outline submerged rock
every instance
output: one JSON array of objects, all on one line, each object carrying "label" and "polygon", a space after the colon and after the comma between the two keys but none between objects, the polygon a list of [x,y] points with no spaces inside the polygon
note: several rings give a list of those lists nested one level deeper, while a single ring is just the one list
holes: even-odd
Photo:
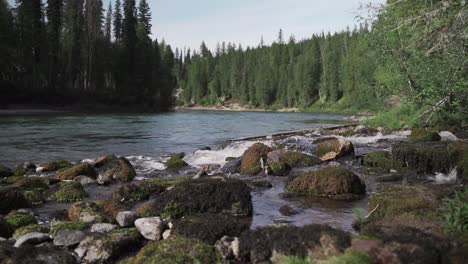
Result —
[{"label": "submerged rock", "polygon": [[332,167],[324,169],[305,173],[291,180],[286,187],[286,191],[293,194],[316,196],[328,197],[336,199],[342,199],[346,200],[359,198],[366,193],[366,187],[363,181],[356,175],[350,171],[342,167]]},{"label": "submerged rock", "polygon": [[267,154],[273,150],[269,147],[260,143],[256,143],[250,147],[246,150],[242,157],[240,172],[242,174],[251,175],[255,175],[261,172],[262,168],[261,164],[263,159],[264,165],[266,165],[267,159]]},{"label": "submerged rock", "polygon": [[82,163],[66,169],[59,171],[57,175],[60,180],[72,180],[77,177],[82,175],[90,177],[94,179],[96,178],[98,174],[92,165],[88,163]]},{"label": "submerged rock", "polygon": [[341,139],[332,138],[334,139],[328,139],[319,143],[317,149],[317,156],[323,161],[334,160],[347,155],[354,155],[354,147],[351,141],[345,139],[339,138]]},{"label": "submerged rock", "polygon": [[243,182],[239,180],[229,179],[224,180],[216,179],[202,179],[179,183],[173,188],[158,195],[155,200],[146,203],[139,207],[137,211],[142,217],[159,216],[166,218],[177,219],[185,215],[200,213],[226,213],[239,216],[251,216],[253,208],[250,188]]},{"label": "submerged rock", "polygon": [[293,256],[301,258],[309,257],[315,260],[323,260],[329,257],[338,255],[350,246],[350,235],[344,232],[327,226],[317,225],[310,225],[302,227],[289,226],[279,227],[265,227],[243,233],[239,238],[240,248],[240,261],[243,263],[260,263],[270,261],[274,255]]}]

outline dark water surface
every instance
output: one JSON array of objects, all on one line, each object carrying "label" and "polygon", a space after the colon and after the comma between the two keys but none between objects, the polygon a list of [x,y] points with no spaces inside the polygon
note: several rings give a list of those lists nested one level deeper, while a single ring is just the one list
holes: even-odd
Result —
[{"label": "dark water surface", "polygon": [[296,113],[244,112],[209,111],[178,111],[173,113],[155,114],[72,114],[68,113],[58,114],[45,114],[25,116],[0,116],[0,164],[11,166],[22,162],[29,161],[36,163],[59,159],[74,161],[96,157],[103,154],[112,153],[125,156],[136,155],[141,155],[153,157],[167,153],[183,151],[190,152],[205,146],[216,146],[230,139],[249,136],[266,135],[279,132],[334,125],[346,122],[343,115]]}]

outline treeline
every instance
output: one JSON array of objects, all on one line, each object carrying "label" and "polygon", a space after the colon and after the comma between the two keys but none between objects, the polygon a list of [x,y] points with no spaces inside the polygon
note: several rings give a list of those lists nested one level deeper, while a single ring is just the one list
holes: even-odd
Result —
[{"label": "treeline", "polygon": [[428,113],[444,111],[466,113],[468,91],[467,74],[467,42],[466,35],[467,7],[464,1],[448,0],[435,0],[431,1],[419,0],[389,0],[384,7],[367,6],[373,17],[363,18],[359,28],[338,33],[315,35],[309,39],[297,41],[292,37],[285,42],[281,30],[277,41],[270,46],[266,46],[262,43],[257,47],[243,48],[239,45],[222,43],[213,53],[202,43],[200,51],[179,56],[182,63],[176,69],[181,90],[179,103],[205,105],[224,104],[230,102],[236,102],[257,107],[295,107],[306,108],[312,105],[340,105],[345,108],[380,110],[386,105],[392,106],[401,103],[430,107]]},{"label": "treeline", "polygon": [[176,80],[173,71],[175,59],[171,46],[151,40],[151,15],[150,8],[146,0],[140,0],[138,7],[135,0],[116,0],[114,8],[110,3],[105,11],[102,0],[17,0],[11,7],[6,0],[0,0],[0,105],[42,103],[58,105],[81,104],[90,104],[143,107],[149,110],[167,110],[173,105]]}]

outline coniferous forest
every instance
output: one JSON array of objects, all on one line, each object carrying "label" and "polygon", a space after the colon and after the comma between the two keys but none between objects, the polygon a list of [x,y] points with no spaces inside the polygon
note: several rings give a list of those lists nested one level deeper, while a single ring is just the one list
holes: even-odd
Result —
[{"label": "coniferous forest", "polygon": [[116,0],[114,6],[103,7],[103,1],[99,0],[16,0],[11,6],[7,0],[0,0],[0,95],[0,104],[30,103],[66,106],[71,104],[134,106],[150,110],[168,110],[173,104],[173,96],[176,85],[172,72],[174,61],[174,55],[169,45],[152,40],[151,31],[151,15],[150,8],[146,0],[140,0],[138,6],[135,0]]}]

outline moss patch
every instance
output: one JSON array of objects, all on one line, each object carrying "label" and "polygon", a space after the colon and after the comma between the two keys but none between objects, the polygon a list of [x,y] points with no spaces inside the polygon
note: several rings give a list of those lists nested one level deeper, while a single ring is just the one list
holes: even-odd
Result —
[{"label": "moss patch", "polygon": [[49,187],[47,183],[43,178],[33,177],[24,177],[19,179],[12,185],[19,188],[23,190],[34,190],[41,189],[45,190],[49,189]]},{"label": "moss patch", "polygon": [[459,178],[464,182],[468,182],[468,153],[466,153],[460,160],[457,165],[457,173]]},{"label": "moss patch", "polygon": [[357,198],[365,193],[366,187],[362,180],[356,175],[350,171],[342,167],[331,167],[322,170],[305,173],[298,177],[291,180],[286,187],[286,191],[290,193],[303,195],[316,196],[329,197],[337,199],[353,199]]},{"label": "moss patch", "polygon": [[133,180],[136,176],[136,173],[133,167],[129,161],[129,160],[124,157],[120,157],[118,160],[118,165],[119,169],[115,176],[115,179],[122,182],[129,182]]},{"label": "moss patch", "polygon": [[240,174],[251,175],[255,175],[262,171],[260,158],[264,160],[266,166],[267,154],[273,150],[269,147],[261,143],[257,143],[252,146],[246,150],[242,157],[241,167]]},{"label": "moss patch", "polygon": [[416,143],[417,142],[425,142],[436,141],[440,141],[441,139],[440,135],[435,131],[430,130],[425,128],[413,128],[411,134],[409,138],[410,142]]},{"label": "moss patch", "polygon": [[13,172],[10,168],[6,167],[7,166],[0,165],[0,177],[8,177],[13,176]]},{"label": "moss patch", "polygon": [[457,141],[453,142],[450,142],[447,146],[447,150],[450,156],[450,160],[454,163],[456,164],[465,154],[468,154],[468,142],[462,141]]},{"label": "moss patch", "polygon": [[367,220],[372,221],[383,219],[391,219],[406,213],[411,214],[423,220],[434,218],[438,215],[439,202],[436,193],[427,187],[420,185],[408,186],[410,185],[391,185],[385,187],[383,191],[379,193],[373,193],[370,198],[369,203],[369,211],[376,209]]},{"label": "moss patch", "polygon": [[16,239],[22,236],[33,232],[48,233],[49,233],[50,229],[46,226],[34,224],[34,225],[23,226],[23,227],[16,229],[13,235],[13,238]]},{"label": "moss patch", "polygon": [[281,156],[280,157],[280,161],[284,162],[294,168],[297,167],[305,167],[314,166],[322,163],[322,161],[321,160],[317,158],[300,152],[288,151]]},{"label": "moss patch", "polygon": [[56,160],[58,161],[53,161],[40,164],[39,166],[43,168],[42,172],[49,172],[56,171],[74,166],[70,162],[63,160]]},{"label": "moss patch", "polygon": [[367,264],[371,263],[371,261],[368,255],[362,252],[356,252],[351,250],[347,250],[344,255],[333,257],[323,262],[323,264]]},{"label": "moss patch", "polygon": [[396,160],[394,160],[391,154],[391,153],[384,151],[379,151],[375,152],[369,153],[368,154],[364,156],[363,162],[365,166],[371,167],[374,168],[379,169],[386,172],[390,171],[392,169],[399,170],[402,168],[402,164]]},{"label": "moss patch", "polygon": [[69,208],[68,212],[68,216],[69,220],[78,222],[95,223],[101,223],[106,222],[109,220],[106,216],[104,210],[104,202],[96,201],[88,201],[84,202],[79,202],[75,203]]},{"label": "moss patch", "polygon": [[37,224],[37,221],[35,217],[29,213],[23,212],[12,211],[7,215],[4,218],[7,223],[15,230],[21,227],[27,226],[30,225]]},{"label": "moss patch", "polygon": [[37,189],[35,190],[28,190],[23,192],[23,195],[30,206],[33,207],[42,205],[45,201],[45,199],[43,195],[43,189]]},{"label": "moss patch", "polygon": [[167,169],[176,171],[188,165],[183,159],[185,157],[185,153],[179,153],[172,155],[168,161],[166,163]]},{"label": "moss patch", "polygon": [[50,234],[53,235],[57,234],[58,231],[63,230],[87,230],[85,229],[89,228],[89,224],[83,222],[77,221],[71,221],[67,222],[61,222],[55,225],[52,225],[50,229]]},{"label": "moss patch", "polygon": [[72,180],[76,177],[82,175],[90,177],[95,179],[97,177],[97,173],[92,165],[88,163],[82,163],[66,169],[59,171],[57,175],[60,180]]},{"label": "moss patch", "polygon": [[176,239],[150,243],[141,249],[134,259],[133,263],[144,264],[158,263],[159,264],[188,263],[217,263],[220,261],[220,257],[216,253],[215,249],[211,246],[200,241],[179,237]]},{"label": "moss patch", "polygon": [[397,144],[392,147],[392,154],[395,160],[399,162],[403,165],[419,173],[446,173],[450,172],[451,166],[449,155],[445,145],[442,144],[440,145],[421,146],[412,144],[407,144],[403,143],[401,144]]},{"label": "moss patch", "polygon": [[50,196],[50,199],[60,202],[75,202],[80,201],[84,198],[88,196],[88,195],[81,184],[82,183],[71,181],[73,182],[62,182],[59,184],[59,188],[55,193]]},{"label": "moss patch", "polygon": [[319,143],[317,147],[317,155],[321,160],[325,161],[330,160],[337,159],[344,156],[354,154],[354,147],[352,143],[348,140],[342,139],[338,139],[328,139],[324,141]]},{"label": "moss patch", "polygon": [[149,197],[149,194],[145,192],[145,191],[140,185],[134,184],[125,184],[123,185],[118,187],[112,194],[112,202],[119,204],[126,205],[131,204],[135,202],[143,200]]},{"label": "moss patch", "polygon": [[269,164],[272,174],[276,176],[287,176],[291,170],[291,166],[284,162],[278,161],[270,161]]},{"label": "moss patch", "polygon": [[145,189],[146,192],[152,193],[154,189],[154,191],[159,191],[160,187],[169,188],[169,187],[173,187],[181,183],[189,182],[193,179],[189,178],[183,177],[177,177],[175,178],[163,178],[147,179],[143,180],[138,183],[139,186]]}]

